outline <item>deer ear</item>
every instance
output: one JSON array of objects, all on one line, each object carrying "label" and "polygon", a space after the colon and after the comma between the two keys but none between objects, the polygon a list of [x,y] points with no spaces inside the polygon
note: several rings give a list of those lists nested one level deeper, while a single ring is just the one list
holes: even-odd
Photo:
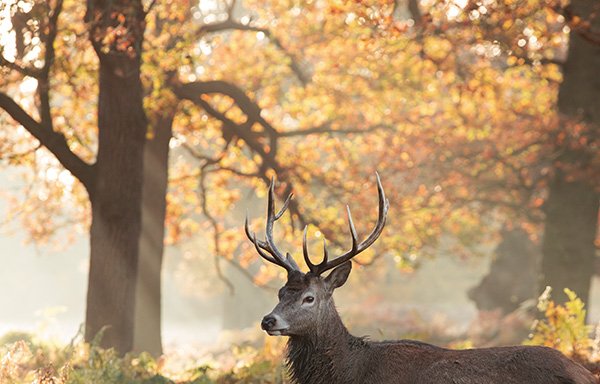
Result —
[{"label": "deer ear", "polygon": [[336,268],[325,278],[325,282],[328,290],[331,292],[335,289],[343,285],[346,281],[352,269],[352,265],[351,261],[347,261]]}]

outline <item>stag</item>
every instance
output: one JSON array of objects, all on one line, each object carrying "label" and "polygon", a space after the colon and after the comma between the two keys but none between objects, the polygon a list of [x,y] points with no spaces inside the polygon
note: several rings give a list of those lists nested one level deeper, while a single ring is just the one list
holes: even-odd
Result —
[{"label": "stag", "polygon": [[[375,227],[365,240],[359,242],[349,207],[347,213],[352,244],[350,250],[331,260],[324,242],[324,257],[320,263],[313,264],[309,256],[305,227],[303,239],[303,255],[309,271],[304,274],[289,253],[283,254],[276,246],[273,237],[273,224],[286,212],[291,196],[289,195],[280,211],[276,213],[274,205],[274,179],[269,189],[265,240],[258,240],[255,234],[250,231],[247,217],[245,224],[246,234],[262,258],[285,269],[287,273],[287,282],[278,292],[279,302],[272,311],[262,319],[261,326],[270,336],[288,336],[287,363],[292,381],[297,384],[436,384],[442,383],[469,384],[596,384],[594,376],[581,365],[572,361],[554,349],[538,346],[515,346],[460,350],[450,350],[414,340],[380,341],[371,341],[363,337],[352,336],[342,322],[334,304],[332,296],[334,290],[346,282],[352,267],[351,259],[372,245],[381,233],[385,224],[389,203],[385,196],[381,182],[377,174],[377,187],[379,199],[379,215]],[[323,273],[330,270],[329,274],[324,278]]]}]

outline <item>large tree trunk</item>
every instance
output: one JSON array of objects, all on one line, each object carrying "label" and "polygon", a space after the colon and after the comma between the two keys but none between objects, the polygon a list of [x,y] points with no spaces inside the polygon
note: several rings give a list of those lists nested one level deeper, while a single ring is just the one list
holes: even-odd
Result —
[{"label": "large tree trunk", "polygon": [[[141,229],[141,211],[144,147],[147,123],[143,107],[143,95],[140,75],[141,53],[144,25],[144,15],[141,2],[96,0],[88,2],[88,13],[85,18],[91,23],[91,39],[100,60],[99,79],[98,121],[99,141],[96,167],[97,175],[94,193],[90,200],[92,204],[91,249],[85,332],[85,337],[88,342],[102,329],[106,327],[101,343],[103,347],[113,347],[120,353],[128,352],[133,348],[135,293],[137,277],[139,241]],[[124,15],[128,29],[125,37],[131,41],[131,46],[118,45],[124,41],[118,38],[107,44],[105,37],[112,26],[119,22],[119,15]]]},{"label": "large tree trunk", "polygon": [[[552,286],[556,300],[563,301],[567,298],[561,293],[565,287],[575,291],[579,297],[587,302],[594,269],[595,247],[594,242],[598,222],[599,196],[595,188],[594,181],[581,176],[573,178],[569,169],[585,170],[589,166],[590,154],[583,149],[566,147],[557,149],[562,153],[555,164],[555,175],[549,186],[549,195],[545,206],[546,216],[544,237],[542,247],[543,256],[542,267],[542,284]],[[566,118],[585,122],[590,128],[589,135],[597,138],[600,119],[600,45],[591,42],[574,29],[570,35],[568,56],[563,73],[564,78],[559,90],[558,109]],[[585,19],[589,17],[597,0],[572,0],[570,12]],[[600,18],[589,19],[594,30],[600,30]]]},{"label": "large tree trunk", "polygon": [[146,143],[144,157],[144,178],[142,198],[142,232],[140,240],[140,255],[138,265],[138,272],[139,276],[136,292],[137,296],[135,310],[134,351],[139,352],[146,351],[157,357],[162,354],[161,328],[161,273],[163,257],[166,208],[166,198],[168,183],[168,169],[169,143],[172,136],[173,114],[168,114],[155,121],[154,134]]}]

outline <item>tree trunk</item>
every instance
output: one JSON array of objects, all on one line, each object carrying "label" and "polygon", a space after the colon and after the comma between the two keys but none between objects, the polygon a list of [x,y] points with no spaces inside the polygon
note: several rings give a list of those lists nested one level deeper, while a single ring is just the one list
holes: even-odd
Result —
[{"label": "tree trunk", "polygon": [[146,142],[144,154],[144,178],[142,198],[142,232],[140,240],[140,255],[138,265],[138,272],[139,276],[136,292],[137,296],[135,310],[134,351],[139,352],[145,351],[156,357],[162,355],[161,326],[161,274],[164,246],[164,242],[166,207],[166,198],[168,183],[168,168],[169,144],[172,134],[173,114],[167,114],[167,116],[159,118],[154,129],[154,136]]},{"label": "tree trunk", "polygon": [[539,274],[540,256],[539,248],[529,238],[526,232],[520,228],[506,229],[501,230],[501,240],[495,249],[489,271],[481,280],[478,285],[468,289],[468,296],[475,304],[479,311],[492,311],[500,308],[502,315],[507,315],[519,308],[523,302],[537,298],[537,282],[530,277]]},{"label": "tree trunk", "polygon": [[[566,147],[557,149],[562,153],[555,164],[554,179],[550,182],[548,199],[545,205],[546,216],[544,237],[542,247],[543,256],[542,267],[542,290],[547,284],[554,288],[554,298],[561,302],[567,298],[562,292],[565,287],[575,291],[584,301],[588,301],[595,256],[595,247],[594,243],[598,222],[599,196],[591,179],[583,177],[572,178],[568,169],[584,170],[589,166],[591,155],[581,148]],[[586,123],[589,127],[588,135],[597,138],[600,121],[600,45],[592,43],[574,29],[570,35],[568,57],[563,70],[564,79],[559,89],[558,109],[565,118]],[[570,9],[574,15],[589,18],[596,0],[573,0]],[[589,19],[595,31],[600,29],[600,18]]]},{"label": "tree trunk", "polygon": [[561,303],[567,299],[562,290],[568,288],[574,291],[584,302],[588,302],[591,283],[594,272],[595,247],[594,242],[596,230],[598,211],[598,197],[589,183],[584,181],[574,182],[567,181],[565,175],[559,171],[551,184],[549,196],[545,207],[546,215],[544,239],[542,245],[543,259],[542,264],[543,284],[542,288],[548,285],[553,288],[553,298]]},{"label": "tree trunk", "polygon": [[[139,241],[141,229],[141,211],[144,147],[147,123],[143,107],[143,95],[140,75],[141,53],[144,25],[144,15],[141,2],[123,1],[106,2],[98,0],[88,2],[88,13],[85,18],[91,23],[90,37],[100,60],[99,76],[97,177],[94,192],[90,198],[92,207],[91,250],[87,302],[85,336],[86,341],[91,341],[100,330],[106,327],[100,346],[112,347],[122,354],[133,349],[135,294],[137,276]],[[118,20],[117,15],[125,15],[128,28],[125,38],[132,43],[128,46],[119,45],[122,41],[118,38],[107,46],[105,37]]]}]

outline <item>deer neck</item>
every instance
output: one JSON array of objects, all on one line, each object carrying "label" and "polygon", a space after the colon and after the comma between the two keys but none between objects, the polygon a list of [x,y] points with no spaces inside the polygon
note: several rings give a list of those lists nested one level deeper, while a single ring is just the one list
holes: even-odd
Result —
[{"label": "deer neck", "polygon": [[351,368],[349,362],[356,360],[351,356],[356,354],[357,346],[361,346],[366,343],[363,339],[354,337],[346,330],[332,302],[331,307],[322,318],[316,331],[307,335],[299,336],[291,336],[288,343],[288,349],[287,362],[293,382],[297,384],[325,384],[348,383],[352,382]]}]

